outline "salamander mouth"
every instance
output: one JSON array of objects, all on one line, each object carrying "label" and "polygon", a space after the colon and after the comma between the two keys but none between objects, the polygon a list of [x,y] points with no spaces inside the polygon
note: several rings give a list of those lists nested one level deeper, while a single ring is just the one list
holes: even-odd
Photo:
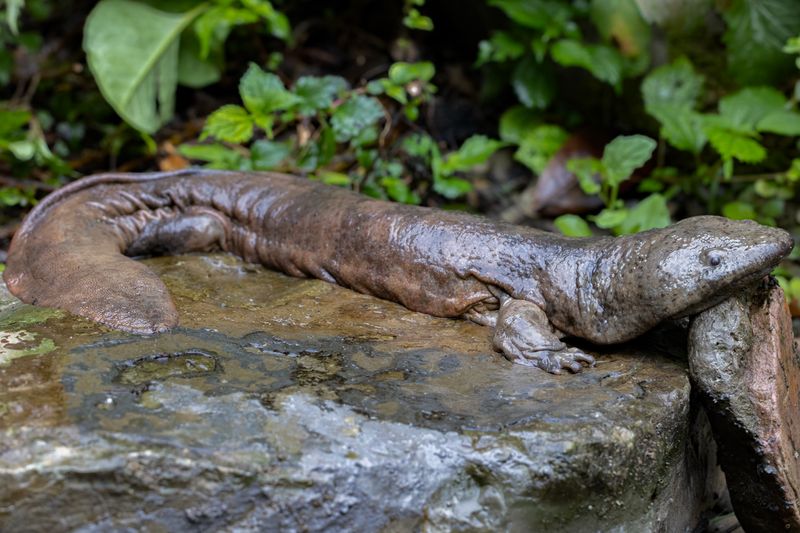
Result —
[{"label": "salamander mouth", "polygon": [[748,287],[752,287],[771,273],[773,267],[769,266],[744,275],[729,285],[726,290],[717,292],[684,310],[673,318],[680,318],[697,314],[717,305],[732,295]]}]

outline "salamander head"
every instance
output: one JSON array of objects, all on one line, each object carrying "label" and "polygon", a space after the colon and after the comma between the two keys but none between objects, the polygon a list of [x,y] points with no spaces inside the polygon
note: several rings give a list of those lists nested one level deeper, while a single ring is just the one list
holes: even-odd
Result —
[{"label": "salamander head", "polygon": [[766,276],[792,249],[793,241],[789,233],[781,229],[764,226],[752,221],[736,221],[716,216],[701,216],[687,219],[667,228],[641,234],[646,240],[649,252],[646,264],[642,265],[646,292],[652,305],[660,307],[668,319],[697,313],[714,305],[744,287]]}]

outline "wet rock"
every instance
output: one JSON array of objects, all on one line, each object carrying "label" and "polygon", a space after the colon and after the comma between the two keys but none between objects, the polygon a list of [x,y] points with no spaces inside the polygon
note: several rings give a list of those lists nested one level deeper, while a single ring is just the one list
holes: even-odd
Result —
[{"label": "wet rock", "polygon": [[142,338],[108,330],[84,320],[19,304],[3,291],[0,297],[0,349],[18,350],[0,362],[0,530],[117,530],[121,529],[283,531],[480,531],[685,531],[699,524],[701,514],[719,494],[704,414],[691,406],[685,363],[653,348],[655,342],[597,352],[598,365],[577,375],[556,376],[510,363],[491,349],[488,329],[463,321],[435,318],[316,280],[296,280],[220,255],[148,259],[169,286],[181,314],[182,327],[169,334]]},{"label": "wet rock", "polygon": [[793,342],[791,317],[782,291],[774,284],[730,299],[698,316],[690,329],[690,366],[692,378],[704,401],[719,447],[720,462],[726,476],[732,504],[739,520],[746,531],[800,531],[800,472],[798,460],[800,437],[800,364]]}]

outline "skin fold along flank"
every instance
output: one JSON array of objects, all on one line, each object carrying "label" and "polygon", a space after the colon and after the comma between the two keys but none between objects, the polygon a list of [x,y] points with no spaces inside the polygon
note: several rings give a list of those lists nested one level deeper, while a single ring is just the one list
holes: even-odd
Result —
[{"label": "skin fold along flank", "polygon": [[380,201],[301,178],[278,174],[186,170],[169,173],[95,175],[75,182],[48,196],[31,211],[11,242],[4,278],[11,292],[26,303],[63,309],[119,330],[141,334],[163,332],[179,324],[176,308],[163,282],[143,264],[127,257],[222,250],[293,276],[317,278],[404,305],[412,310],[442,317],[462,317],[493,328],[493,345],[511,360],[557,373],[564,369],[578,372],[584,363],[593,364],[593,357],[560,341],[569,335],[601,344],[619,343],[637,337],[662,321],[700,312],[767,275],[794,245],[788,232],[751,222],[707,216],[689,218],[671,226],[628,236],[575,239],[465,214]]}]

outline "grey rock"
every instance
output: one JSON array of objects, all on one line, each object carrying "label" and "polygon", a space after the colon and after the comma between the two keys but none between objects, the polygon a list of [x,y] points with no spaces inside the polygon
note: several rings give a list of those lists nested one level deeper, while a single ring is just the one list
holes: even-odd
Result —
[{"label": "grey rock", "polygon": [[0,290],[0,531],[126,530],[183,531],[690,531],[700,522],[702,513],[722,494],[704,414],[692,406],[685,363],[657,348],[660,338],[673,347],[675,332],[666,331],[640,345],[594,352],[599,364],[577,375],[556,376],[510,363],[492,350],[487,329],[465,321],[438,319],[319,281],[293,279],[221,255],[147,259],[167,283],[184,323],[174,333],[143,338],[108,330],[64,313],[25,306]]}]

